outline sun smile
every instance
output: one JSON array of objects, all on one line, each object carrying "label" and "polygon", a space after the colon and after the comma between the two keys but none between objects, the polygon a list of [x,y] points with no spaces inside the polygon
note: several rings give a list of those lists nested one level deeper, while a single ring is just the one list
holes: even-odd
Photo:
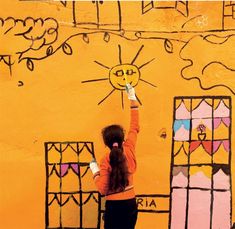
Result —
[{"label": "sun smile", "polygon": [[[122,86],[124,90],[126,86],[126,84],[122,84],[118,83],[118,84],[121,88]],[[127,83],[131,84],[129,85],[132,85],[132,81]]]}]

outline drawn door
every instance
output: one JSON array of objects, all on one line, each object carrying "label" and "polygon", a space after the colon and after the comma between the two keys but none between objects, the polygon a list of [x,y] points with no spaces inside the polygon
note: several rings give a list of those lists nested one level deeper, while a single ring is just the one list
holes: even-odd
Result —
[{"label": "drawn door", "polygon": [[171,179],[171,206],[170,229],[182,229],[186,228],[191,229],[227,229],[231,228],[231,132],[231,97],[195,97],[191,98],[185,97],[176,97],[174,103],[174,134],[172,150]]}]

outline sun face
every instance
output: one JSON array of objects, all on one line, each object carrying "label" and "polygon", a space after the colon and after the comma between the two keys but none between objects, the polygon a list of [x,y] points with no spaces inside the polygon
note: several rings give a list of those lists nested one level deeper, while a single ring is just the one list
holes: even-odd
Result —
[{"label": "sun face", "polygon": [[[122,63],[121,52],[121,47],[122,46],[118,45],[119,51],[119,64],[118,64],[113,67],[109,67],[97,61],[93,61],[97,64],[104,68],[109,70],[107,78],[101,78],[82,81],[82,83],[87,83],[101,81],[109,81],[113,89],[97,104],[99,105],[105,101],[106,99],[112,95],[114,91],[119,91],[121,92],[121,96],[122,108],[124,108],[123,96],[123,92],[125,89],[126,84],[129,83],[132,87],[136,87],[140,81],[145,83],[153,87],[157,87],[155,85],[141,78],[141,74],[140,69],[141,69],[148,64],[152,62],[155,58],[152,59],[145,63],[140,66],[136,66],[134,63],[137,58],[142,50],[144,46],[145,45],[142,45],[133,59],[130,63]],[[137,99],[140,104],[142,105],[142,104],[137,94],[136,95]]]},{"label": "sun face", "polygon": [[130,64],[120,64],[118,65],[113,67],[109,72],[109,80],[111,84],[115,89],[120,90],[125,90],[125,85],[128,83],[132,85],[134,87],[137,85],[140,78],[140,72],[137,66]]}]

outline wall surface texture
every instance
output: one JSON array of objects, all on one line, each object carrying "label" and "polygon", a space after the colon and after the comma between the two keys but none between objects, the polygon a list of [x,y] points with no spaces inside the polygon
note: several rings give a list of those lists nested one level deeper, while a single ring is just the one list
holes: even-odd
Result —
[{"label": "wall surface texture", "polygon": [[0,227],[4,229],[103,228],[102,218],[104,207],[104,201],[94,186],[91,172],[88,166],[92,156],[99,160],[108,150],[104,146],[101,136],[101,130],[104,126],[115,123],[120,124],[128,131],[129,123],[129,103],[125,91],[123,74],[127,73],[127,79],[135,89],[140,105],[140,120],[141,130],[139,134],[136,154],[138,166],[134,181],[138,207],[137,229],[231,229],[235,221],[235,153],[235,116],[235,5],[234,1],[99,1],[8,0],[0,2],[0,182]]}]

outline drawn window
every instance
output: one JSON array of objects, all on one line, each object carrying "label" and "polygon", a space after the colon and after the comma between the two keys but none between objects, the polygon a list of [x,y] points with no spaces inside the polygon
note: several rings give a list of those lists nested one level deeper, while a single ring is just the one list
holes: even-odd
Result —
[{"label": "drawn window", "polygon": [[181,1],[158,1],[153,0],[149,1],[142,1],[142,14],[144,14],[153,9],[158,9],[158,10],[162,9],[166,10],[170,9],[174,9],[184,16],[187,17],[188,15],[188,2],[187,0]]},{"label": "drawn window", "polygon": [[46,229],[55,228],[87,228],[96,229],[100,228],[100,196],[94,187],[90,186],[95,182],[92,182],[92,175],[89,171],[89,163],[94,155],[94,148],[92,142],[68,142],[64,143],[56,142],[45,143],[46,157]]},{"label": "drawn window", "polygon": [[194,224],[199,228],[231,228],[231,222],[231,146],[231,97],[197,97],[191,98],[177,97],[174,101],[174,116],[172,157],[171,172],[171,216],[170,223],[172,229],[177,228],[191,228]]}]

